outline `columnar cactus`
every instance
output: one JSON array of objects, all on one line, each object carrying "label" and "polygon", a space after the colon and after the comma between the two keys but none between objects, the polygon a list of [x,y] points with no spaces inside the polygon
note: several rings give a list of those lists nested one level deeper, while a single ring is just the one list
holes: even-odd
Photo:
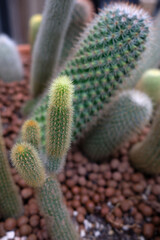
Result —
[{"label": "columnar cactus", "polygon": [[92,20],[93,16],[93,9],[94,9],[91,1],[77,0],[74,7],[71,19],[65,38],[59,65],[62,66],[64,65],[67,59],[71,55],[75,54],[76,50],[77,52],[78,50],[75,46],[80,39],[80,37],[84,31],[88,23]]},{"label": "columnar cactus", "polygon": [[48,231],[53,237],[54,240],[78,240],[79,238],[74,226],[71,220],[67,209],[63,202],[63,199],[59,183],[58,183],[56,175],[53,174],[51,179],[51,177],[47,178],[45,183],[42,187],[37,189],[38,200],[45,218],[47,226]]},{"label": "columnar cactus", "polygon": [[147,71],[142,75],[142,77],[138,83],[136,87],[136,89],[137,89],[146,93],[151,98],[154,103],[159,103],[160,101],[160,70],[156,69],[151,69]]},{"label": "columnar cactus", "polygon": [[0,124],[0,218],[18,217],[22,215],[23,213],[23,207],[21,199],[19,195],[18,190],[16,186],[13,181],[11,174],[9,165],[6,153],[6,151],[3,138],[2,135],[2,130],[1,121]]},{"label": "columnar cactus", "polygon": [[42,19],[42,15],[40,14],[36,14],[32,16],[29,22],[29,42],[31,46],[31,47],[33,51],[33,47],[38,33],[39,29]]},{"label": "columnar cactus", "polygon": [[[111,6],[103,10],[101,14],[95,18],[94,22],[89,27],[80,43],[78,51],[74,59],[67,63],[65,70],[60,74],[70,76],[75,86],[75,94],[73,106],[74,106],[73,141],[78,141],[87,131],[91,130],[98,120],[98,119],[106,110],[106,105],[111,102],[113,96],[117,95],[117,91],[129,85],[134,85],[138,80],[131,82],[129,77],[132,73],[143,58],[146,44],[148,44],[150,32],[150,23],[148,20],[148,15],[142,10],[140,10],[135,7],[127,5],[123,3],[119,3]],[[46,95],[39,106],[34,111],[33,116],[41,125],[45,130],[46,120],[46,111],[48,104],[48,96]],[[146,50],[149,58],[151,49],[150,48]],[[45,141],[45,134],[43,131],[42,136]]]},{"label": "columnar cactus", "polygon": [[20,56],[19,55],[17,48],[14,42],[4,34],[1,34],[0,37],[0,79],[1,79],[6,82],[18,81],[22,80],[23,74],[23,68]]},{"label": "columnar cactus", "polygon": [[138,170],[148,174],[159,174],[160,172],[160,109],[158,109],[157,114],[155,117],[151,130],[146,138],[141,142],[133,146],[130,152],[130,159],[134,167],[138,169]]},{"label": "columnar cactus", "polygon": [[31,80],[31,91],[34,97],[38,96],[43,90],[46,86],[52,75],[52,72],[54,75],[57,68],[63,45],[65,35],[70,21],[71,15],[75,0],[47,0],[44,9],[42,22],[40,27],[34,47],[32,59]]},{"label": "columnar cactus", "polygon": [[73,86],[69,78],[65,76],[63,76],[56,79],[56,80],[51,86],[49,96],[50,94],[50,97],[47,114],[46,138],[46,154],[47,152],[48,159],[46,163],[46,167],[49,172],[55,171],[60,168],[59,167],[63,165],[62,163],[70,145],[71,134],[71,130],[73,114],[72,104],[73,94]]},{"label": "columnar cactus", "polygon": [[144,94],[138,91],[132,90],[128,91],[125,91],[115,98],[112,103],[105,115],[98,123],[94,128],[90,134],[83,139],[82,144],[82,148],[85,153],[89,156],[91,160],[101,160],[108,157],[112,153],[119,148],[125,142],[130,139],[135,132],[139,132],[144,125],[148,122],[151,116],[152,112],[152,104],[150,99]]},{"label": "columnar cactus", "polygon": [[36,121],[32,120],[29,120],[25,122],[22,128],[22,141],[27,142],[34,146],[37,150],[40,148],[40,137],[41,139],[40,133],[40,129],[39,125]]},{"label": "columnar cactus", "polygon": [[[50,238],[54,240],[78,240],[79,238],[78,234],[77,234],[64,204],[60,186],[57,180],[56,173],[60,169],[62,168],[63,163],[62,158],[68,149],[71,135],[70,130],[72,126],[72,98],[73,86],[68,77],[62,77],[58,78],[51,88],[50,95],[50,106],[48,110],[48,134],[45,136],[50,139],[46,141],[53,147],[54,151],[48,147],[49,151],[47,153],[52,155],[52,162],[55,156],[59,156],[55,159],[56,163],[52,165],[56,165],[56,169],[49,169],[52,176],[48,176],[43,172],[45,172],[40,159],[38,155],[38,151],[29,143],[34,142],[38,142],[39,138],[36,133],[33,142],[27,137],[23,143],[15,145],[12,151],[11,157],[14,164],[20,173],[29,185],[35,187],[35,191],[37,196],[41,211],[44,215],[46,221],[46,225]],[[27,121],[23,127],[22,136],[23,140],[26,135],[27,130],[30,126]],[[53,141],[49,136],[54,136]],[[60,130],[61,132],[60,136],[59,134]],[[30,134],[32,139],[32,134]],[[57,163],[57,159],[58,159],[58,165]],[[61,130],[59,126],[62,128]],[[35,139],[37,136],[37,140]]]}]

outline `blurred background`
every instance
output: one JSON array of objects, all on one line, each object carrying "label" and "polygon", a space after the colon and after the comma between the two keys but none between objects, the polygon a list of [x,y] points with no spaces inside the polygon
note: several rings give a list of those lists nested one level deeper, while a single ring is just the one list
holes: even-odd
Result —
[{"label": "blurred background", "polygon": [[[46,0],[0,0],[0,33],[5,33],[11,37],[18,43],[27,43],[28,41],[28,23],[30,18],[33,14],[40,13],[42,12],[45,1]],[[155,15],[158,11],[160,7],[160,0],[130,0],[129,2],[137,4],[139,4],[145,8],[150,14]],[[111,2],[117,2],[113,0],[92,0],[94,3],[95,7],[95,11],[98,12],[100,8],[103,8],[105,4],[107,4]]]}]

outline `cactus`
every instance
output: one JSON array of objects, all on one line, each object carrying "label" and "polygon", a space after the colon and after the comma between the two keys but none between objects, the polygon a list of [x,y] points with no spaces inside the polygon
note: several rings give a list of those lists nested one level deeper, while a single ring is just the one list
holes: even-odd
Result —
[{"label": "cactus", "polygon": [[37,189],[37,195],[39,203],[41,207],[41,211],[42,211],[45,217],[48,231],[53,238],[55,240],[77,240],[79,239],[78,235],[75,230],[73,223],[71,221],[70,217],[66,208],[63,202],[62,194],[60,188],[60,186],[55,175],[52,175],[52,178],[48,177],[45,183],[42,187]]},{"label": "cactus", "polygon": [[0,218],[5,218],[3,219],[10,217],[18,217],[22,215],[23,213],[23,207],[21,199],[19,195],[18,190],[16,186],[13,181],[10,170],[9,164],[7,158],[6,151],[3,138],[2,135],[2,130],[1,121],[0,123]]},{"label": "cactus", "polygon": [[24,143],[26,142],[19,144],[18,144],[13,147],[11,157],[14,165],[20,174],[26,182],[28,184],[33,187],[42,186],[45,180],[45,172],[42,164],[39,158],[38,154],[36,150],[33,146],[28,143]]},{"label": "cactus", "polygon": [[52,72],[54,75],[57,68],[62,49],[65,35],[70,21],[71,14],[74,4],[75,0],[47,0],[45,5],[42,22],[40,27],[34,47],[32,59],[31,80],[31,92],[34,97],[38,96],[43,90],[46,86],[52,75]]},{"label": "cactus", "polygon": [[42,15],[40,14],[36,14],[32,16],[29,22],[29,42],[31,46],[31,47],[33,51],[33,47],[38,33],[39,29],[42,19]]},{"label": "cactus", "polygon": [[68,57],[74,53],[78,50],[75,46],[80,38],[80,37],[84,31],[87,25],[87,23],[91,22],[91,21],[93,17],[93,9],[94,9],[91,2],[90,1],[78,0],[77,0],[75,5],[73,11],[70,24],[67,31],[65,38],[59,65],[62,66],[64,65]]},{"label": "cactus", "polygon": [[142,77],[138,83],[136,87],[136,89],[137,89],[146,93],[151,98],[154,103],[159,103],[160,101],[160,70],[156,69],[151,69],[147,71],[142,75]]},{"label": "cactus", "polygon": [[141,142],[133,146],[130,152],[130,159],[134,167],[140,171],[141,171],[148,174],[159,174],[160,172],[160,109],[158,109],[157,113],[154,120],[152,127],[149,133],[145,139]]},{"label": "cactus", "polygon": [[1,33],[0,38],[0,77],[3,81],[7,82],[18,81],[22,79],[23,75],[23,68],[20,56],[19,55],[17,48],[14,42],[5,35]]},{"label": "cactus", "polygon": [[[41,211],[44,215],[50,239],[57,240],[77,240],[80,238],[76,232],[66,208],[63,201],[63,197],[61,191],[60,186],[57,180],[56,173],[60,169],[61,169],[65,159],[61,160],[60,157],[66,154],[67,148],[69,147],[70,137],[71,136],[70,132],[72,120],[72,98],[73,86],[68,77],[59,77],[56,81],[51,88],[50,95],[50,106],[48,110],[48,128],[46,137],[49,138],[46,142],[51,141],[51,146],[56,150],[52,152],[49,146],[49,154],[59,156],[53,164],[57,168],[52,170],[52,177],[49,177],[44,174],[44,169],[42,165],[37,150],[33,146],[28,143],[23,143],[15,145],[12,151],[11,157],[14,164],[20,173],[29,185],[34,187]],[[26,135],[26,132],[28,128],[28,120],[23,127],[22,135]],[[36,133],[35,137],[34,142],[38,142],[39,138]],[[59,124],[62,129],[60,139],[59,136]],[[51,121],[55,121],[54,122],[56,129],[54,129]],[[32,142],[27,136],[26,141]],[[55,139],[49,139],[52,135]],[[62,146],[59,144],[62,143]]]},{"label": "cactus", "polygon": [[152,104],[149,98],[144,94],[138,91],[132,90],[122,92],[122,93],[114,99],[105,116],[101,119],[97,125],[90,134],[83,139],[82,144],[82,148],[85,153],[89,156],[91,160],[100,160],[106,158],[124,143],[130,139],[134,133],[140,131],[143,126],[148,122],[151,116],[152,112]]},{"label": "cactus", "polygon": [[[149,36],[150,30],[150,23],[148,23],[148,15],[135,7],[122,3],[113,5],[103,10],[101,14],[97,16],[93,23],[86,32],[85,38],[80,43],[80,48],[75,57],[75,58],[68,63],[65,69],[61,74],[70,76],[75,86],[75,95],[73,104],[74,108],[73,137],[74,142],[78,141],[86,132],[91,130],[98,120],[98,119],[106,110],[106,105],[112,101],[112,97],[116,95],[117,91],[131,84],[130,77],[133,69],[142,61],[145,50],[145,46],[150,40]],[[46,95],[33,113],[33,119],[35,119],[43,126],[42,139],[43,145],[45,141],[45,133],[44,131],[46,123],[46,110],[48,106],[48,96]],[[133,86],[138,79],[137,79],[131,82]],[[150,48],[146,50],[149,57]]]},{"label": "cactus", "polygon": [[66,153],[70,145],[71,132],[72,118],[73,113],[72,106],[72,102],[73,86],[68,77],[63,76],[56,79],[56,80],[52,85],[49,93],[50,97],[48,108],[47,117],[46,146],[46,151],[48,155],[48,156],[59,157],[63,157]]},{"label": "cactus", "polygon": [[37,150],[39,150],[40,144],[40,128],[37,122],[33,120],[30,120],[26,121],[22,128],[22,141],[27,142],[34,146]]}]

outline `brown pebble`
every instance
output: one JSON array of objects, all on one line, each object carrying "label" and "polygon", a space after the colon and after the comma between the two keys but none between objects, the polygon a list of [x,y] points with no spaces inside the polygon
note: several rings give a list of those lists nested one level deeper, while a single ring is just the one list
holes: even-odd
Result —
[{"label": "brown pebble", "polygon": [[20,217],[17,221],[17,226],[19,227],[23,225],[28,223],[29,219],[27,218],[29,217],[24,216]]},{"label": "brown pebble", "polygon": [[152,189],[152,193],[156,195],[160,195],[160,185],[157,184],[153,186]]},{"label": "brown pebble", "polygon": [[94,211],[95,206],[93,202],[92,201],[88,201],[86,204],[86,208],[89,213],[93,213]]},{"label": "brown pebble", "polygon": [[114,172],[112,175],[113,179],[116,181],[121,181],[122,180],[122,176],[121,173],[117,172]]},{"label": "brown pebble", "polygon": [[122,213],[121,209],[117,207],[118,208],[115,208],[113,213],[114,213],[115,216],[121,218],[122,217]]},{"label": "brown pebble", "polygon": [[81,202],[82,204],[86,204],[89,200],[89,197],[86,195],[82,195],[81,198]]},{"label": "brown pebble", "polygon": [[23,225],[22,225],[19,230],[20,232],[21,237],[22,236],[26,236],[27,234],[27,237],[30,233],[31,235],[32,230],[31,226],[27,224]]},{"label": "brown pebble", "polygon": [[2,222],[0,222],[0,237],[3,237],[5,234],[4,223]]},{"label": "brown pebble", "polygon": [[153,213],[153,211],[151,207],[143,203],[141,203],[138,208],[139,208],[139,209],[145,217],[148,217],[152,215]]},{"label": "brown pebble", "polygon": [[106,197],[112,197],[115,193],[115,189],[110,187],[111,188],[107,188],[105,192]]},{"label": "brown pebble", "polygon": [[21,192],[22,197],[25,199],[26,199],[30,198],[33,194],[33,190],[30,188],[24,188]]},{"label": "brown pebble", "polygon": [[37,227],[38,226],[40,221],[40,217],[38,215],[35,215],[31,216],[31,217],[29,221],[31,226],[33,227]]},{"label": "brown pebble", "polygon": [[80,223],[80,224],[84,222],[84,215],[80,213],[79,213],[76,218],[78,223]]},{"label": "brown pebble", "polygon": [[144,236],[148,239],[151,239],[153,237],[154,233],[154,229],[155,229],[153,224],[151,223],[145,223],[143,227],[143,232]]},{"label": "brown pebble", "polygon": [[127,211],[133,206],[131,205],[133,205],[131,200],[125,200],[121,202],[121,207],[122,211],[126,212]]},{"label": "brown pebble", "polygon": [[4,223],[4,227],[7,231],[11,231],[11,230],[15,229],[17,223],[15,219],[13,218],[8,218]]},{"label": "brown pebble", "polygon": [[85,216],[87,212],[85,208],[81,206],[77,208],[77,212],[83,214]]},{"label": "brown pebble", "polygon": [[27,240],[37,240],[37,236],[34,234],[32,234],[28,236]]},{"label": "brown pebble", "polygon": [[145,188],[143,184],[141,182],[136,184],[135,185],[134,183],[132,187],[135,192],[138,193],[142,193],[143,192]]},{"label": "brown pebble", "polygon": [[141,223],[143,219],[143,215],[139,212],[137,212],[134,217],[135,217],[136,224],[137,223]]},{"label": "brown pebble", "polygon": [[39,210],[37,204],[33,203],[32,202],[29,206],[29,214],[32,215],[36,215],[37,214]]},{"label": "brown pebble", "polygon": [[87,171],[85,167],[79,167],[78,172],[78,174],[83,176],[86,175]]},{"label": "brown pebble", "polygon": [[109,213],[109,209],[108,206],[102,206],[101,210],[101,214],[103,218],[104,217]]},{"label": "brown pebble", "polygon": [[118,159],[112,159],[110,165],[112,170],[114,170],[118,169],[118,166],[119,168],[120,163]]}]

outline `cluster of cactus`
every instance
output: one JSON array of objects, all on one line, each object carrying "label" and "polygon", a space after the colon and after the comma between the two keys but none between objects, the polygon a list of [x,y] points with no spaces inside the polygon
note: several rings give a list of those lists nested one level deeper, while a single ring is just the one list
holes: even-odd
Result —
[{"label": "cluster of cactus", "polygon": [[30,186],[34,187],[41,211],[44,215],[50,239],[59,240],[78,240],[79,238],[65,205],[63,201],[63,197],[61,191],[60,186],[57,180],[57,172],[59,172],[64,163],[65,156],[68,150],[70,144],[73,113],[72,101],[73,87],[72,83],[68,77],[61,77],[56,79],[56,80],[51,87],[49,95],[50,95],[48,111],[47,112],[47,123],[46,146],[47,157],[41,161],[40,152],[40,128],[37,122],[33,120],[26,121],[22,129],[22,138],[23,142],[17,144],[13,147],[11,156],[13,163],[20,174],[23,178]]},{"label": "cluster of cactus", "polygon": [[15,44],[10,38],[3,34],[1,34],[0,37],[0,79],[1,79],[6,82],[19,81],[22,79],[23,75],[23,68],[21,59],[17,49],[17,47]]},{"label": "cluster of cactus", "polygon": [[83,139],[81,146],[86,155],[92,160],[96,161],[106,159],[108,156],[119,148],[132,137],[135,133],[140,131],[145,124],[148,123],[152,113],[152,104],[150,99],[144,94],[138,91],[132,90],[124,91],[117,96],[116,96],[111,105],[108,109],[105,116],[101,119],[99,121],[90,134]]},{"label": "cluster of cactus", "polygon": [[156,104],[160,103],[160,70],[156,69],[149,69],[149,70],[145,72],[142,76],[140,80],[136,86],[136,90],[137,89],[141,91],[146,93],[152,100],[152,101]]},{"label": "cluster of cactus", "polygon": [[22,215],[23,211],[23,207],[22,203],[18,190],[17,186],[14,183],[12,178],[10,169],[7,157],[4,141],[2,134],[2,130],[1,121],[0,119],[0,218],[4,218],[5,219],[9,217],[18,217]]},{"label": "cluster of cactus", "polygon": [[[146,47],[150,41],[150,37],[153,33],[150,27],[151,24],[146,13],[132,6],[122,3],[120,4],[110,5],[101,12],[88,27],[79,44],[79,49],[74,58],[68,62],[64,70],[59,75],[66,75],[71,78],[75,86],[74,107],[73,136],[73,142],[76,142],[82,138],[87,132],[92,130],[93,126],[97,123],[98,119],[105,114],[108,103],[112,102],[112,98],[116,95],[118,91],[131,85],[134,86],[134,85],[138,79],[133,79],[132,74],[139,66],[140,62],[146,57],[146,52],[150,56],[151,49]],[[38,121],[42,127],[42,145],[45,141],[46,111],[48,104],[48,97],[47,93],[38,106],[34,111],[32,115],[34,119]]]}]

